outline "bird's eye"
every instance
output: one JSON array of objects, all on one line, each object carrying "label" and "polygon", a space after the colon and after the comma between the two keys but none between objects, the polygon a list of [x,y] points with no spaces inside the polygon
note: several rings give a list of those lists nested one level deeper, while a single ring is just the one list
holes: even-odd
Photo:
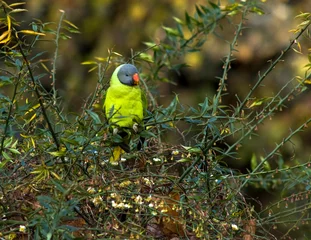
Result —
[{"label": "bird's eye", "polygon": [[130,75],[126,74],[124,75],[127,77]]}]

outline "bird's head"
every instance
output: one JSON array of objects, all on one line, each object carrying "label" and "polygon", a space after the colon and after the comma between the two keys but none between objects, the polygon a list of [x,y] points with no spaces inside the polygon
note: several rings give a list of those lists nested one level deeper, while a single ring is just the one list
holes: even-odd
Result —
[{"label": "bird's head", "polygon": [[129,86],[134,86],[138,85],[140,80],[137,68],[134,65],[130,64],[123,64],[118,67],[117,67],[112,76],[112,82],[116,77],[120,83]]}]

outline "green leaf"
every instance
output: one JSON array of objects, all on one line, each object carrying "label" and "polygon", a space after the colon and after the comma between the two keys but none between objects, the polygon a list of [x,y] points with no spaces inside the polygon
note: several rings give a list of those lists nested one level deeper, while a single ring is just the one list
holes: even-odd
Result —
[{"label": "green leaf", "polygon": [[16,59],[15,61],[15,65],[19,68],[17,69],[20,70],[23,64],[20,60],[21,59]]},{"label": "green leaf", "polygon": [[95,61],[85,61],[80,63],[83,65],[93,65],[93,64],[97,65],[97,62]]},{"label": "green leaf", "polygon": [[71,22],[67,20],[63,20],[63,22],[64,22],[70,26],[71,27],[77,30],[80,29],[78,27]]},{"label": "green leaf", "polygon": [[212,8],[216,10],[220,10],[219,6],[216,4],[210,1],[209,0],[209,4],[213,7]]},{"label": "green leaf", "polygon": [[169,106],[165,109],[165,114],[167,117],[172,115],[172,114],[176,112],[177,106],[179,102],[178,95],[175,95],[174,99],[172,101]]},{"label": "green leaf", "polygon": [[[266,159],[264,163],[263,162],[264,168],[265,171],[270,171],[271,169],[271,167],[268,161]],[[264,158],[262,157],[260,157],[261,162],[264,161]]]},{"label": "green leaf", "polygon": [[145,130],[143,131],[139,134],[141,137],[147,138],[154,137],[152,138],[157,138],[157,136],[153,133],[150,131]]},{"label": "green leaf", "polygon": [[153,62],[153,58],[150,54],[144,53],[140,53],[139,56],[139,58],[146,61],[147,62],[153,63],[154,61]]},{"label": "green leaf", "polygon": [[64,30],[65,28],[68,32],[76,34],[80,34],[81,32],[78,30],[74,28],[70,27],[64,27]]},{"label": "green leaf", "polygon": [[265,13],[263,10],[257,7],[253,7],[251,10],[251,12],[253,12],[259,15],[264,15]]},{"label": "green leaf", "polygon": [[185,25],[185,22],[182,20],[176,17],[173,17],[174,20],[178,23],[182,25]]},{"label": "green leaf", "polygon": [[175,29],[163,26],[161,27],[166,31],[167,35],[174,36],[180,36],[179,31]]},{"label": "green leaf", "polygon": [[187,12],[185,12],[185,14],[186,24],[189,30],[192,31],[193,30],[193,26],[192,23],[191,18]]},{"label": "green leaf", "polygon": [[[237,10],[244,5],[237,3],[233,3],[235,4],[230,4],[224,7],[226,8],[223,10],[236,13],[239,12],[235,10]],[[230,12],[229,14],[231,15]]]},{"label": "green leaf", "polygon": [[17,139],[11,146],[11,148],[16,148],[18,141]]},{"label": "green leaf", "polygon": [[46,235],[47,239],[47,240],[51,240],[53,235],[52,236],[52,232],[50,232]]},{"label": "green leaf", "polygon": [[26,12],[29,10],[25,9],[17,8],[18,9],[14,9],[8,13],[11,13],[9,14],[15,13]]},{"label": "green leaf", "polygon": [[1,98],[2,102],[5,102],[2,100],[6,100],[4,101],[11,103],[10,97],[9,99],[7,96],[6,96],[0,93],[0,100]]},{"label": "green leaf", "polygon": [[86,111],[91,117],[95,122],[97,124],[101,124],[101,121],[97,113],[94,112],[90,110],[86,110]]},{"label": "green leaf", "polygon": [[17,149],[11,148],[7,148],[9,151],[15,154],[21,154]]},{"label": "green leaf", "polygon": [[190,147],[181,145],[182,147],[190,153],[201,153],[202,152],[200,148],[194,147]]},{"label": "green leaf", "polygon": [[66,152],[66,149],[61,149],[63,150],[53,152],[49,152],[50,155],[57,157],[65,156]]},{"label": "green leaf", "polygon": [[[41,56],[46,53],[48,52],[46,51],[42,51],[44,52],[40,52],[35,55],[35,56],[30,59],[30,61],[32,61],[37,58]],[[18,58],[16,61],[16,62],[19,61],[20,63],[19,65],[22,66],[21,64],[21,62]]]},{"label": "green leaf", "polygon": [[183,30],[181,25],[179,24],[177,24],[177,30],[179,34],[180,37],[183,38],[184,38]]},{"label": "green leaf", "polygon": [[[5,159],[4,161],[0,161],[0,169],[2,169],[7,163],[11,161],[11,159]],[[3,157],[5,153],[6,152],[3,152]]]},{"label": "green leaf", "polygon": [[117,134],[112,136],[112,141],[115,143],[120,143],[124,142],[124,139],[119,135]]},{"label": "green leaf", "polygon": [[13,141],[13,138],[12,137],[10,138],[5,139],[4,144],[3,144],[5,148],[6,148],[10,147]]},{"label": "green leaf", "polygon": [[201,5],[201,8],[207,16],[208,13],[209,15],[210,13],[211,12],[209,8],[203,5]]},{"label": "green leaf", "polygon": [[30,35],[45,36],[45,34],[43,33],[37,32],[30,30],[20,30],[19,33],[21,32],[22,33]]},{"label": "green leaf", "polygon": [[7,153],[3,151],[2,153],[3,157],[7,160],[11,160],[11,158]]},{"label": "green leaf", "polygon": [[209,107],[209,99],[206,97],[203,103],[200,103],[199,106],[201,107],[201,111],[200,111],[203,116],[207,111]]},{"label": "green leaf", "polygon": [[6,85],[12,84],[12,81],[9,77],[5,76],[0,76],[0,87],[2,87]]},{"label": "green leaf", "polygon": [[60,182],[51,178],[51,182],[55,185],[56,189],[63,193],[67,190],[62,186]]},{"label": "green leaf", "polygon": [[203,121],[199,119],[195,119],[191,117],[185,117],[185,121],[192,124],[202,124],[203,122]]},{"label": "green leaf", "polygon": [[302,13],[296,16],[295,18],[299,18],[308,19],[311,15],[311,13],[307,13],[309,12],[305,13]]},{"label": "green leaf", "polygon": [[159,45],[153,42],[143,42],[147,47],[152,49],[154,51],[158,51],[160,48],[157,46]]},{"label": "green leaf", "polygon": [[77,145],[79,144],[78,141],[71,139],[65,138],[61,138],[60,140],[65,143],[68,143],[76,146]]},{"label": "green leaf", "polygon": [[198,5],[195,5],[196,10],[196,14],[197,13],[199,17],[204,18],[205,16],[203,12],[201,10]]},{"label": "green leaf", "polygon": [[253,172],[256,168],[258,164],[257,159],[255,154],[253,152],[251,159],[250,164],[251,162],[251,169]]},{"label": "green leaf", "polygon": [[183,158],[177,161],[179,163],[190,162],[193,160],[190,158]]},{"label": "green leaf", "polygon": [[260,98],[262,99],[258,99],[253,102],[249,107],[249,108],[253,108],[253,107],[262,105],[264,103],[271,98]]}]

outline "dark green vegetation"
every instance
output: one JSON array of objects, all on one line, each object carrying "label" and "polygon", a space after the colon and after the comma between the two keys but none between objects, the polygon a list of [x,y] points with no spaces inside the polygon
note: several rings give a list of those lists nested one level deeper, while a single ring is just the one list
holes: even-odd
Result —
[{"label": "dark green vegetation", "polygon": [[[276,116],[285,108],[295,106],[297,99],[306,92],[310,81],[310,39],[310,13],[300,13],[297,17],[299,24],[293,31],[292,40],[259,72],[255,82],[248,81],[249,88],[244,95],[234,94],[229,91],[231,85],[240,83],[230,81],[230,72],[239,48],[239,38],[248,31],[248,17],[263,14],[259,1],[232,1],[220,6],[211,2],[196,6],[194,15],[186,13],[184,18],[175,18],[175,26],[163,28],[166,36],[159,40],[145,42],[145,49],[133,53],[129,59],[113,50],[93,60],[83,62],[97,78],[97,83],[92,86],[92,94],[85,100],[80,112],[67,111],[65,96],[60,97],[57,87],[57,63],[59,55],[67,53],[60,51],[60,45],[80,30],[65,17],[65,12],[61,10],[59,23],[45,23],[38,19],[22,24],[16,20],[25,10],[22,3],[8,4],[1,0],[1,10],[0,129],[0,236],[6,239],[95,239],[124,238],[151,239],[156,238],[169,239],[175,236],[184,239],[273,239],[309,236],[310,186],[310,150],[301,143],[301,152],[296,152],[295,146],[311,120],[309,113],[301,121],[300,116],[292,115],[300,123],[288,127],[281,140],[270,144],[264,149],[253,150],[248,146],[265,134],[259,130],[270,122],[282,123]],[[144,127],[131,143],[132,152],[124,155],[118,167],[109,164],[112,146],[120,140],[120,136],[111,134],[100,105],[112,70],[123,61],[135,64],[141,72],[142,87],[147,93],[149,105]],[[172,71],[179,73],[188,66],[181,61],[187,53],[200,52],[210,37],[229,27],[235,29],[228,43],[228,51],[223,60],[222,73],[218,77],[217,89],[211,97],[206,97],[201,103],[191,106],[182,105],[177,94],[170,103],[164,106],[159,105],[156,91],[158,82],[172,82],[166,73]],[[281,68],[286,55],[293,51],[303,56],[307,63],[301,76],[289,77],[285,76],[272,94],[265,86],[270,76],[277,68]],[[240,162],[244,157],[251,165],[244,173],[229,167],[234,162]],[[52,58],[46,57],[47,53],[38,47],[44,41],[52,42],[55,46]],[[257,199],[255,195],[265,191],[275,194],[269,201]],[[135,151],[139,136],[146,139],[142,151]],[[50,79],[51,87],[48,91],[41,83]],[[172,135],[183,144],[176,144],[170,141]],[[227,99],[234,99],[234,104],[228,103]]]}]

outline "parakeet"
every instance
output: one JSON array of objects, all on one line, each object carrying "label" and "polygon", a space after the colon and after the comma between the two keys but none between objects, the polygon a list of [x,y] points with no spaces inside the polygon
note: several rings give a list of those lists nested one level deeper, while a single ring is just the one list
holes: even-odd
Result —
[{"label": "parakeet", "polygon": [[104,109],[106,117],[113,128],[113,132],[118,134],[123,137],[123,142],[114,148],[112,157],[110,158],[110,162],[115,165],[118,164],[122,151],[122,149],[127,152],[130,152],[129,145],[130,138],[129,134],[132,130],[137,131],[137,127],[142,123],[146,111],[147,105],[145,93],[142,90],[139,85],[140,79],[137,68],[131,64],[122,64],[116,68],[111,77],[110,81],[110,85],[106,92],[104,103]]}]

